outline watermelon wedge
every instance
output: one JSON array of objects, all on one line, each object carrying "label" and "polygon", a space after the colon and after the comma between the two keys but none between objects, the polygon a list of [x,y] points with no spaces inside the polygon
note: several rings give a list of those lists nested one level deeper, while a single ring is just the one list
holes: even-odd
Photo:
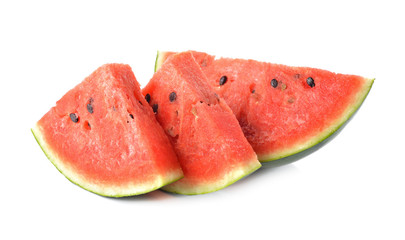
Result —
[{"label": "watermelon wedge", "polygon": [[141,93],[140,87],[130,67],[122,64],[109,64],[101,66],[81,83],[64,95],[53,108],[40,119],[32,130],[37,141],[49,159],[62,174],[66,176],[69,180],[87,190],[103,196],[118,197],[142,194],[159,188],[183,177],[183,174],[174,151],[169,140],[156,120],[152,110],[148,105]]},{"label": "watermelon wedge", "polygon": [[191,52],[185,52],[174,55],[165,62],[142,91],[145,97],[152,107],[159,122],[171,140],[174,146],[184,173],[184,178],[171,184],[164,186],[162,190],[183,194],[199,194],[212,192],[223,188],[233,183],[239,179],[253,172],[261,166],[252,148],[244,136],[236,118],[226,103],[214,93],[201,69],[195,61]]},{"label": "watermelon wedge", "polygon": [[[338,129],[343,123],[347,121],[360,106],[368,94],[375,80],[353,75],[338,74],[323,70],[305,67],[293,67],[277,64],[267,63],[251,60],[224,58],[217,59],[213,56],[202,52],[193,52],[193,56],[202,69],[208,80],[208,84],[225,100],[237,118],[245,136],[257,154],[260,161],[264,162],[278,159],[289,156],[307,149],[321,142]],[[155,65],[155,71],[161,67],[168,57],[174,54],[173,52],[158,52]]]}]

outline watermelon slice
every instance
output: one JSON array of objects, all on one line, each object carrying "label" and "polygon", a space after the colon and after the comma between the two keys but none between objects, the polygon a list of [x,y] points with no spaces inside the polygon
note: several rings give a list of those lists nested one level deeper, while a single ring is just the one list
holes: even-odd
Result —
[{"label": "watermelon slice", "polygon": [[231,110],[224,101],[217,96],[208,84],[203,73],[190,52],[186,52],[172,56],[153,77],[148,84],[142,91],[155,112],[158,120],[170,138],[174,146],[184,173],[184,178],[162,188],[167,191],[183,194],[199,194],[211,192],[221,189],[256,170],[261,166],[256,155],[246,139],[236,119]]},{"label": "watermelon slice", "polygon": [[[193,52],[194,57],[201,67],[208,80],[208,84],[213,87],[217,94],[223,98],[232,110],[238,120],[243,132],[257,154],[260,161],[264,162],[283,158],[307,149],[324,140],[339,128],[343,123],[347,121],[360,106],[370,90],[374,80],[358,76],[338,74],[323,70],[305,67],[293,67],[250,60],[223,58],[217,59],[213,56],[200,52]],[[155,67],[155,71],[159,68],[173,52],[158,52]]]},{"label": "watermelon slice", "polygon": [[32,130],[37,141],[49,159],[66,178],[85,189],[100,195],[117,197],[141,194],[154,190],[179,179],[183,176],[178,160],[169,140],[156,120],[152,111],[143,97],[138,83],[130,67],[122,64],[108,64],[99,68],[82,82],[63,96],[52,109],[40,119]]}]

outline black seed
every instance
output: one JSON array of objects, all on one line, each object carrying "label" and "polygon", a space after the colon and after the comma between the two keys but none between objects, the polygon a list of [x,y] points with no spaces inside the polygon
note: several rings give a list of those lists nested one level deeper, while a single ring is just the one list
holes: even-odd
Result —
[{"label": "black seed", "polygon": [[79,120],[78,116],[74,113],[72,113],[69,115],[71,120],[75,123],[77,123]]},{"label": "black seed", "polygon": [[134,116],[131,114],[128,115],[133,119],[134,119]]},{"label": "black seed", "polygon": [[227,76],[222,76],[219,81],[219,85],[221,86],[225,84],[227,81]]},{"label": "black seed", "polygon": [[92,113],[93,115],[94,110],[93,107],[91,103],[90,103],[88,104],[87,105],[87,109],[91,115]]},{"label": "black seed", "polygon": [[172,102],[176,100],[177,96],[175,92],[171,92],[169,96],[170,103],[171,102]]},{"label": "black seed", "polygon": [[89,122],[87,122],[88,127],[91,128],[91,126]]},{"label": "black seed", "polygon": [[158,108],[158,104],[153,104],[152,108],[154,113],[157,114]]},{"label": "black seed", "polygon": [[200,101],[200,103],[203,103],[203,101]]},{"label": "black seed", "polygon": [[93,106],[92,104],[94,100],[91,98],[90,98],[87,105],[87,109],[89,112],[89,113],[93,114],[94,111]]},{"label": "black seed", "polygon": [[139,101],[140,105],[143,105],[141,101]]},{"label": "black seed", "polygon": [[315,83],[313,78],[312,77],[308,77],[306,81],[308,85],[312,88],[315,87]]},{"label": "black seed", "polygon": [[255,89],[253,89],[252,92],[252,94],[255,93]]},{"label": "black seed", "polygon": [[150,103],[151,97],[149,93],[145,95],[145,100],[149,103]]},{"label": "black seed", "polygon": [[272,79],[271,81],[271,85],[274,89],[275,88],[278,86],[278,81],[276,79]]}]

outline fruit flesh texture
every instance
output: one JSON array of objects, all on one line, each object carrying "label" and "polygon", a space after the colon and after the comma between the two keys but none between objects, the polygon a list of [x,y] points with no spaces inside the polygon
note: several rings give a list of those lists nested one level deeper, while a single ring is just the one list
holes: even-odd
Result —
[{"label": "fruit flesh texture", "polygon": [[[156,117],[174,144],[181,165],[184,173],[184,178],[163,188],[165,190],[185,194],[197,194],[211,192],[222,188],[259,168],[260,164],[253,150],[245,138],[232,112],[225,102],[218,97],[207,83],[201,70],[190,52],[185,52],[172,57],[155,74],[143,91],[143,95],[150,94],[151,98],[150,105],[158,104]],[[171,92],[176,92],[176,100],[170,101]]]},{"label": "fruit flesh texture", "polygon": [[[373,83],[373,79],[367,79],[359,76],[338,74],[323,70],[305,67],[293,67],[277,64],[267,63],[250,60],[222,58],[216,60],[214,56],[199,52],[193,52],[194,57],[201,67],[208,80],[209,84],[213,87],[217,94],[223,97],[235,115],[246,137],[258,156],[259,160],[263,162],[282,158],[304,150],[320,142],[335,131],[349,118],[365,99]],[[174,52],[163,52],[158,55],[156,69]],[[220,87],[219,81],[222,76],[227,76],[227,82]],[[314,79],[315,86],[311,87],[306,81],[310,77]],[[275,88],[271,86],[271,79],[276,79],[278,84]]]},{"label": "fruit flesh texture", "polygon": [[[102,195],[113,196],[120,196],[133,195],[151,191],[182,177],[182,172],[169,140],[157,122],[152,111],[143,97],[139,86],[132,71],[128,65],[118,64],[108,64],[99,68],[82,82],[63,96],[52,109],[39,120],[33,132],[41,146],[54,165],[70,180],[88,190]],[[78,121],[74,122],[70,117],[71,112],[77,115]]]}]

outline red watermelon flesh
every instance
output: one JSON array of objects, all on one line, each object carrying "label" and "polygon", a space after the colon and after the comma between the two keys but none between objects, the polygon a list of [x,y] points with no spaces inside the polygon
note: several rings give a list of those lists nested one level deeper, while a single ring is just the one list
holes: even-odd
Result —
[{"label": "red watermelon flesh", "polygon": [[143,91],[156,113],[156,117],[174,144],[185,178],[162,188],[167,191],[185,194],[200,194],[219,190],[256,170],[261,166],[252,148],[244,136],[235,116],[225,102],[217,96],[209,85],[203,73],[190,52],[186,52],[172,56],[153,77]]},{"label": "red watermelon flesh", "polygon": [[[213,56],[200,52],[193,52],[194,57],[201,67],[208,80],[209,85],[214,89],[216,93],[224,99],[235,115],[246,137],[262,162],[273,160],[288,156],[304,150],[317,144],[329,136],[341,126],[359,107],[366,97],[375,79],[369,79],[353,75],[338,74],[323,70],[305,67],[294,67],[251,60],[224,58],[217,59]],[[173,52],[159,52],[155,66],[155,70],[159,68]]]},{"label": "red watermelon flesh", "polygon": [[81,83],[64,95],[51,110],[40,119],[32,130],[38,142],[50,160],[69,180],[90,191],[101,195],[116,197],[134,195],[148,192],[179,179],[183,176],[178,160],[169,140],[156,120],[154,115],[141,93],[140,87],[130,67],[122,64],[108,64],[102,66],[94,72]]}]

